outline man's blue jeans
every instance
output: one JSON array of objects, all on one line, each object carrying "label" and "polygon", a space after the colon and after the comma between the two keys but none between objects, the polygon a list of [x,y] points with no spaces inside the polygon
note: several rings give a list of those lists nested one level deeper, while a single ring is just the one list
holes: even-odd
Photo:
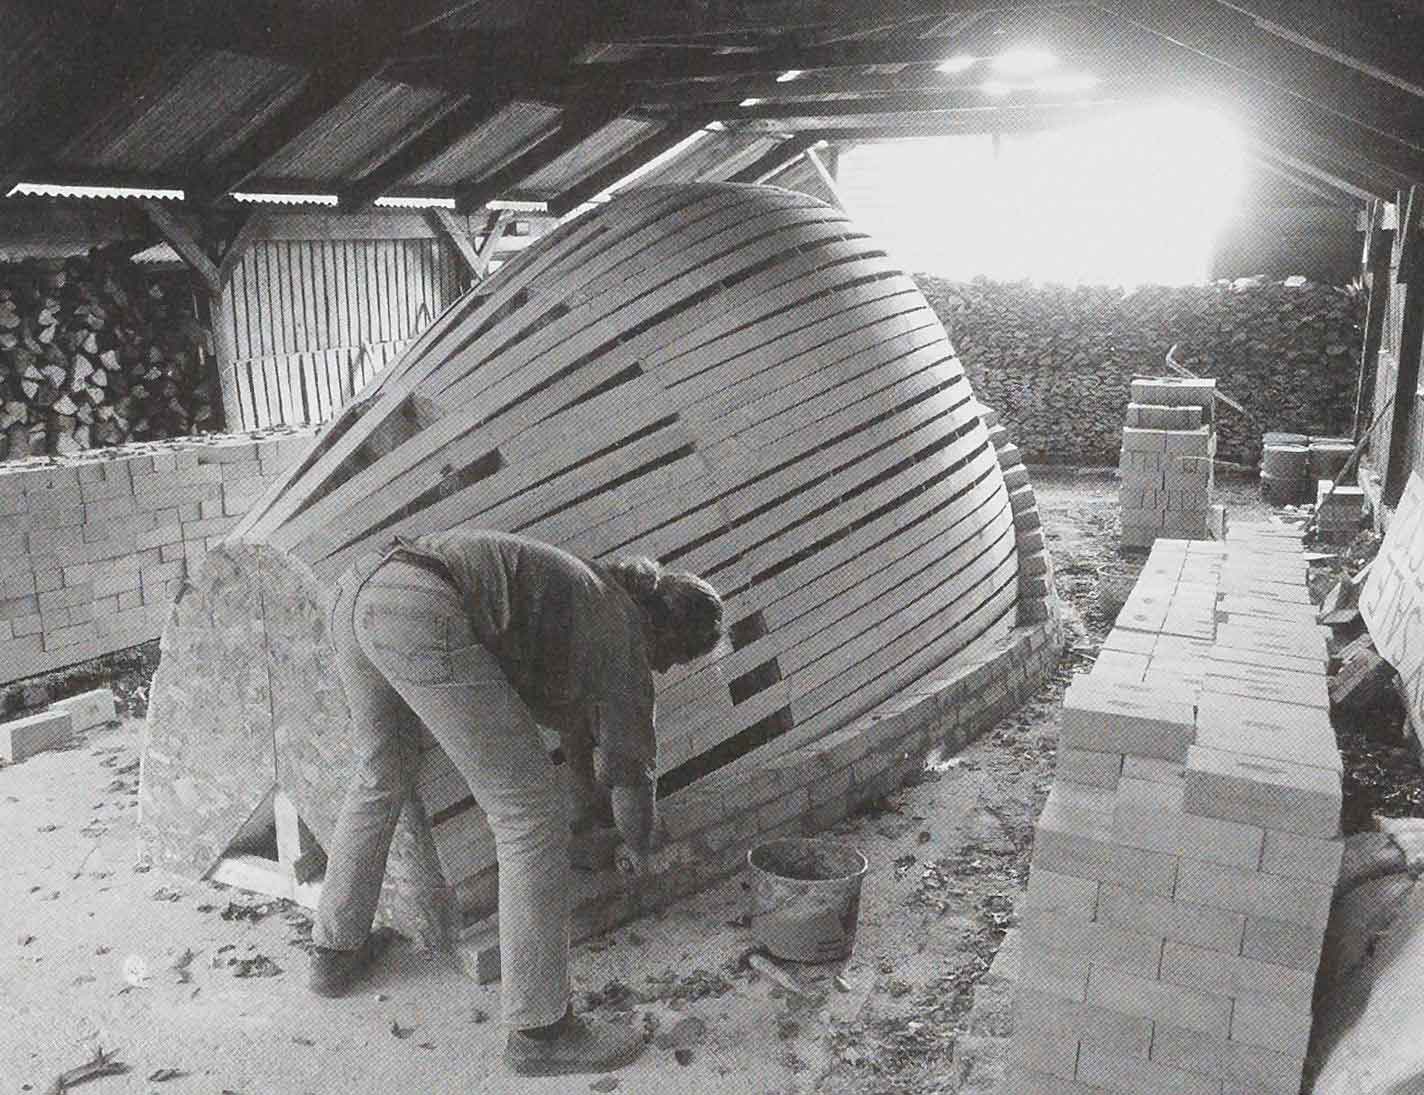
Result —
[{"label": "man's blue jeans", "polygon": [[568,799],[530,713],[489,651],[475,640],[458,590],[437,574],[403,560],[399,549],[384,556],[369,556],[345,574],[334,592],[330,619],[339,672],[352,716],[357,769],[339,816],[313,932],[316,945],[337,949],[357,948],[370,932],[393,833],[405,795],[415,779],[420,752],[414,715],[426,726],[467,782],[495,837],[499,867],[499,910],[503,1017],[513,1029],[550,1024],[564,1015],[570,996],[568,973],[570,872]]}]

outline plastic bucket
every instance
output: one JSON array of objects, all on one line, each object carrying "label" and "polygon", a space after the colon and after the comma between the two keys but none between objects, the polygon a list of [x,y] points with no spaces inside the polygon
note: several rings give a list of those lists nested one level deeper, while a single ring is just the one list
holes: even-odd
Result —
[{"label": "plastic bucket", "polygon": [[862,882],[869,865],[865,856],[853,847],[835,841],[804,838],[788,838],[764,842],[748,851],[747,860],[751,877],[750,917],[753,939],[776,957],[799,962],[825,962],[847,957],[853,948],[858,922]]}]

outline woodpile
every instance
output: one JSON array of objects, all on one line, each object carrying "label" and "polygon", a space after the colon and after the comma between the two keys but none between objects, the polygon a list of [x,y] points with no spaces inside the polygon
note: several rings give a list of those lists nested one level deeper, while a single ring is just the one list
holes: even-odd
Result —
[{"label": "woodpile", "polygon": [[1253,465],[1260,457],[1262,426],[1319,435],[1348,432],[1353,410],[1364,300],[1354,292],[1308,283],[1301,285],[1255,279],[1182,287],[1147,286],[1131,292],[1104,286],[1071,287],[987,281],[954,283],[919,274],[915,280],[946,325],[977,392],[999,410],[1029,460],[1114,462],[1131,377],[1160,372],[1167,350],[1178,343],[1177,361],[1199,376],[1213,377],[1258,420],[1256,425],[1228,410],[1219,417],[1220,458]]},{"label": "woodpile", "polygon": [[0,459],[17,459],[34,455],[64,455],[95,447],[188,435],[213,425],[214,414],[201,351],[207,334],[194,318],[190,293],[147,276],[131,263],[108,261],[97,255],[86,259],[0,265]]}]

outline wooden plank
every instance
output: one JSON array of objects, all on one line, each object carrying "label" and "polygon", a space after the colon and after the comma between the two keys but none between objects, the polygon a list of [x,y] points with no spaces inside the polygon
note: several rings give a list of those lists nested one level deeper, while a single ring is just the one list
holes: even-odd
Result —
[{"label": "wooden plank", "polygon": [[464,218],[458,218],[449,210],[442,208],[433,208],[426,211],[429,219],[439,235],[451,246],[473,276],[478,279],[479,256],[474,244],[464,227]]},{"label": "wooden plank", "polygon": [[224,251],[218,267],[218,282],[224,289],[228,286],[239,264],[243,261],[255,240],[259,238],[264,229],[267,216],[265,212],[259,210],[248,213],[233,238]]},{"label": "wooden plank", "polygon": [[148,218],[163,237],[197,276],[209,294],[216,295],[221,292],[223,282],[217,265],[198,243],[193,230],[178,214],[162,202],[152,199],[140,199],[139,204]]},{"label": "wooden plank", "polygon": [[1396,237],[1395,284],[1392,294],[1403,294],[1398,342],[1393,348],[1398,371],[1392,394],[1394,398],[1383,487],[1385,505],[1396,505],[1402,496],[1410,474],[1408,464],[1411,417],[1415,412],[1421,360],[1424,355],[1424,271],[1415,268],[1419,265],[1417,256],[1424,255],[1424,184],[1417,184],[1410,188],[1406,201],[1400,203],[1400,226]]}]

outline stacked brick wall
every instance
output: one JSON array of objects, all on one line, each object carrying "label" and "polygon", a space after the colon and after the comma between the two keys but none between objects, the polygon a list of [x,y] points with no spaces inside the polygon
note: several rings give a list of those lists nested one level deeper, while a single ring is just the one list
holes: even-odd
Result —
[{"label": "stacked brick wall", "polygon": [[1343,844],[1339,836],[1341,763],[1328,715],[1323,634],[1313,621],[1298,538],[1272,526],[1241,526],[1226,543],[1160,539],[1091,674],[1074,682],[1065,697],[1056,783],[1038,823],[1023,922],[1024,946],[1014,1009],[1011,1061],[1005,1088],[1019,1095],[1067,1091],[1203,1095],[1297,1095],[1311,1032],[1313,987]]},{"label": "stacked brick wall", "polygon": [[0,684],[158,638],[186,574],[192,573],[210,545],[230,530],[271,481],[310,445],[311,431],[273,430],[250,435],[209,435],[202,439],[157,442],[59,459],[33,459],[0,464]]},{"label": "stacked brick wall", "polygon": [[1131,377],[1161,373],[1168,348],[1179,343],[1176,360],[1197,375],[1218,378],[1220,388],[1248,408],[1254,423],[1227,409],[1219,422],[1222,458],[1253,465],[1259,457],[1262,431],[1286,430],[1315,435],[1339,435],[1351,429],[1363,317],[1363,298],[1354,293],[1314,284],[1293,287],[1280,282],[1254,283],[1237,291],[1229,282],[1187,287],[1145,287],[1133,292],[1107,287],[1072,287],[979,281],[959,283],[916,274],[917,283],[948,329],[977,395],[997,408],[1029,461],[1115,462]]},{"label": "stacked brick wall", "polygon": [[1123,547],[1132,548],[1150,547],[1159,534],[1178,539],[1205,539],[1209,532],[1216,446],[1215,415],[1215,380],[1159,377],[1134,379],[1123,432],[1119,491]]}]

